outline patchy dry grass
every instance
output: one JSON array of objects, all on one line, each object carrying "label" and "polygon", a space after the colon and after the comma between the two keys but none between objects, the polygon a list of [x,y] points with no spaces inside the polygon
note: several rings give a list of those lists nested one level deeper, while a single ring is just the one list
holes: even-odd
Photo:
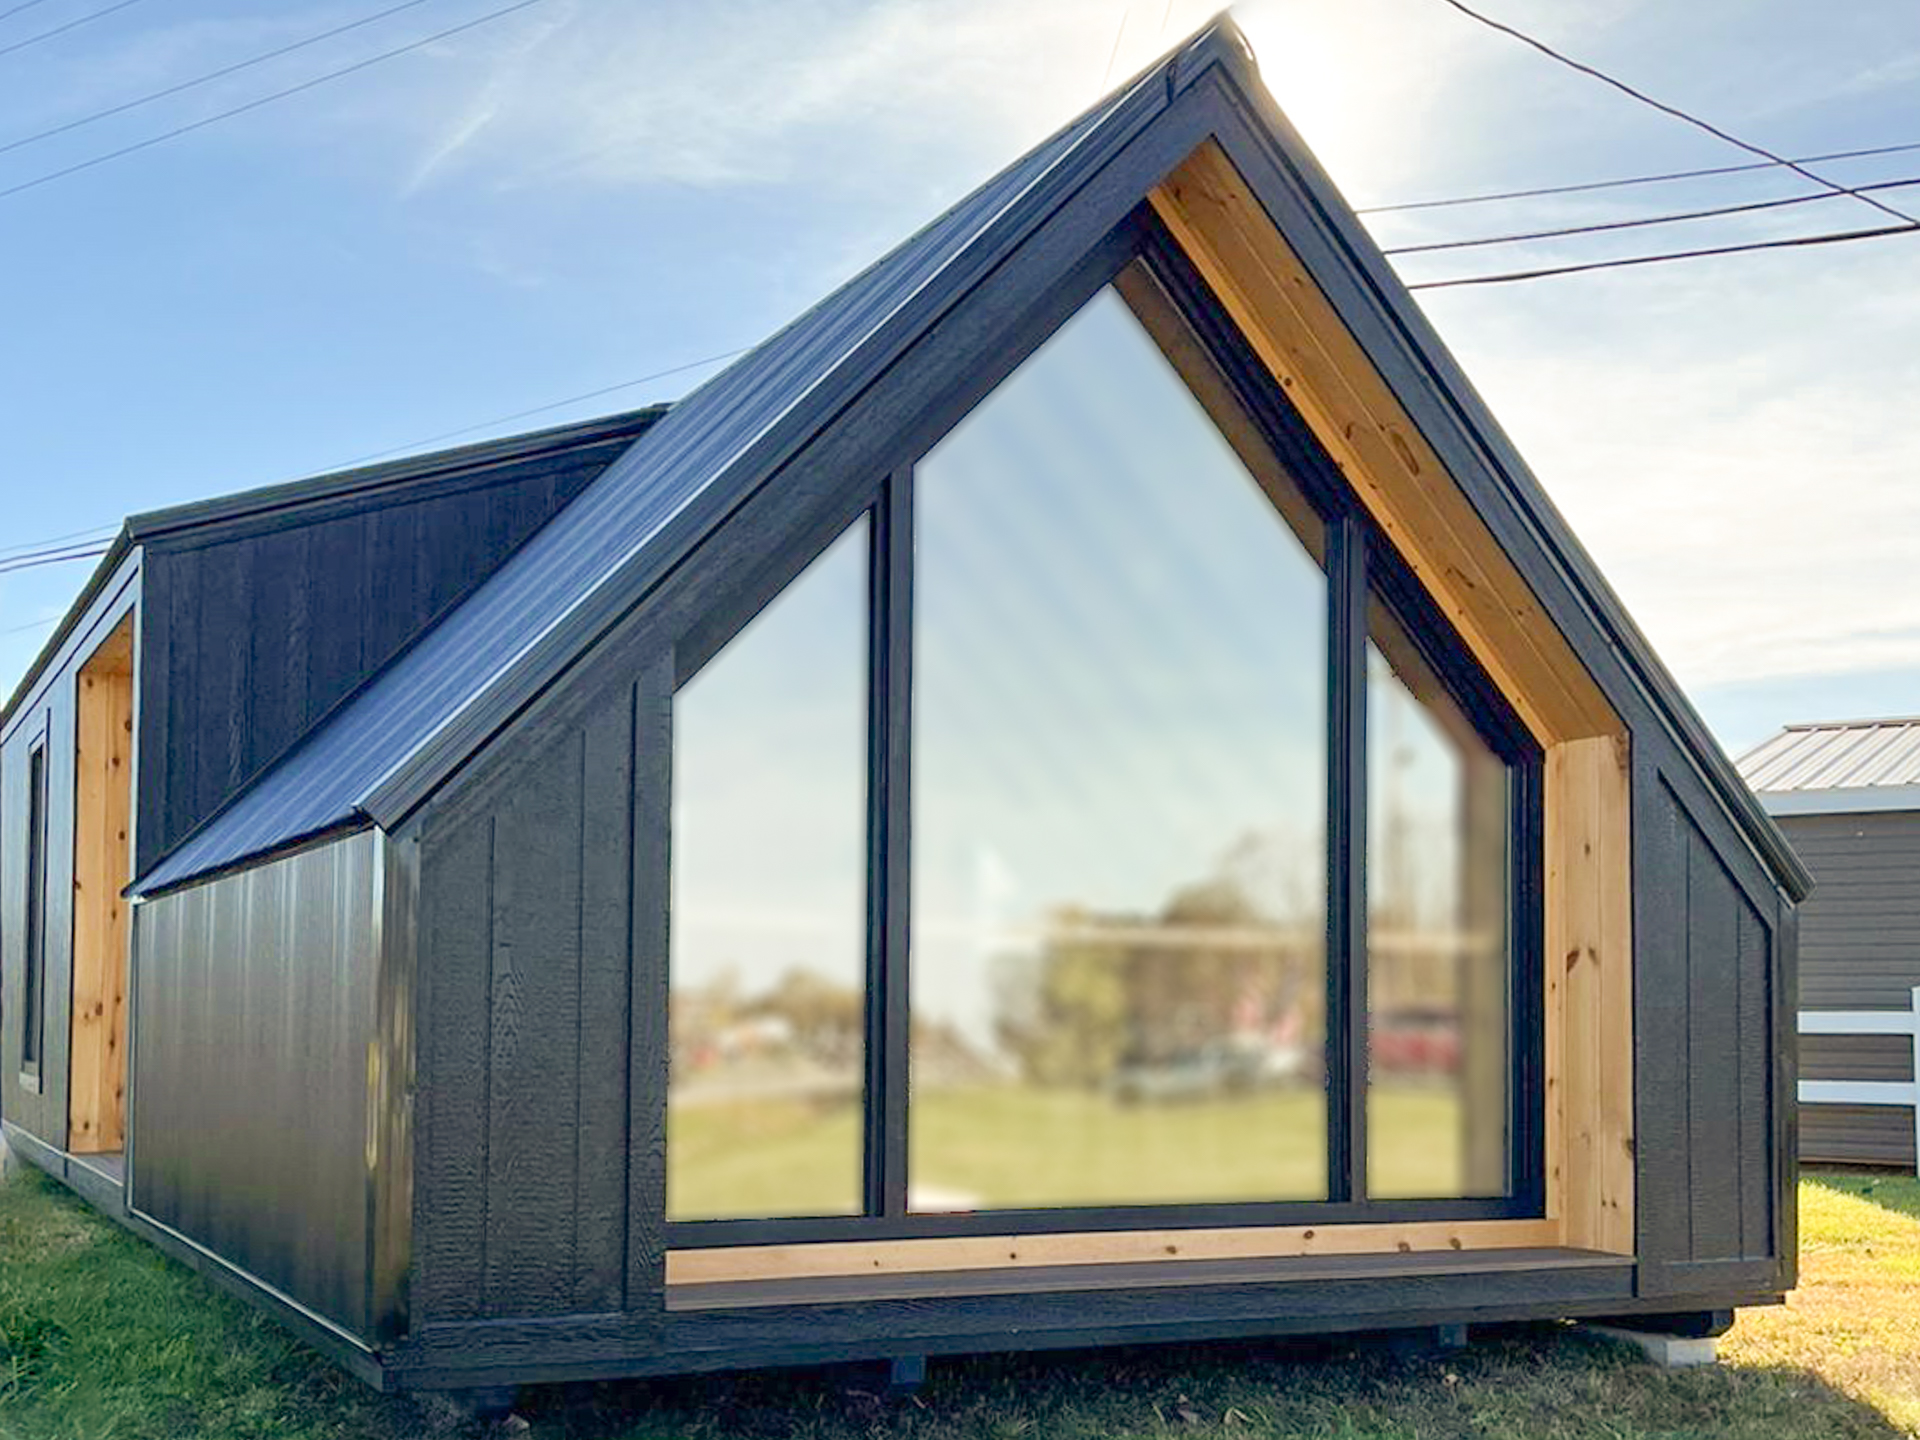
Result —
[{"label": "patchy dry grass", "polygon": [[[1629,1351],[1552,1326],[1506,1328],[1453,1355],[1398,1358],[1376,1346],[1241,1344],[942,1362],[918,1397],[885,1403],[846,1370],[530,1389],[521,1408],[538,1440],[1022,1440],[1283,1440],[1506,1440],[1676,1440],[1687,1436],[1741,1440],[1879,1440],[1920,1433],[1920,1185],[1910,1180],[1811,1176],[1802,1186],[1803,1287],[1787,1308],[1745,1313],[1724,1348],[1730,1363],[1698,1372],[1658,1372]],[[407,1400],[375,1396],[289,1340],[269,1322],[89,1212],[54,1185],[30,1174],[0,1189],[0,1438],[14,1440],[182,1440],[186,1437],[385,1440],[484,1435],[482,1427],[436,1419]]]},{"label": "patchy dry grass", "polygon": [[1920,1434],[1920,1181],[1907,1177],[1824,1175],[1806,1177],[1800,1188],[1800,1285],[1783,1309],[1746,1312],[1722,1348],[1729,1359],[1740,1365],[1800,1367],[1817,1373],[1825,1383],[1876,1408],[1907,1433]]}]

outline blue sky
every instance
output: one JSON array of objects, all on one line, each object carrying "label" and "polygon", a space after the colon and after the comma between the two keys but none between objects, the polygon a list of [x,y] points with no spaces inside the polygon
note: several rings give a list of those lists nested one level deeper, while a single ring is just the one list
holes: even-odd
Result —
[{"label": "blue sky", "polygon": [[[537,0],[522,11],[308,93],[0,201],[0,548],[113,523],[125,513],[306,474],[754,342],[1206,17],[1211,6],[1178,0],[1010,0],[676,4]],[[1920,239],[1902,239],[1425,295],[1426,309],[1724,742],[1737,749],[1790,718],[1920,711],[1920,428]],[[1353,202],[1362,205],[1738,161],[1740,153],[1586,80],[1431,0],[1255,0],[1239,9],[1271,88]],[[1795,154],[1920,140],[1920,13],[1902,0],[1813,7],[1781,0],[1497,0],[1496,14],[1757,142]],[[256,5],[147,0],[0,58],[0,144],[375,12],[393,0]],[[505,0],[427,0],[385,21],[160,103],[0,154],[0,190],[497,9]],[[1373,220],[1383,244],[1495,233],[1791,193],[1800,182],[1769,176]],[[1873,223],[1874,213],[1845,201],[1743,220],[1407,262],[1408,278]],[[10,688],[85,575],[78,564],[0,576],[0,687]],[[709,372],[697,369],[500,428],[510,430],[676,395]],[[103,7],[102,0],[44,0],[0,22],[0,49]],[[1849,182],[1920,174],[1919,154],[1832,167]]]}]

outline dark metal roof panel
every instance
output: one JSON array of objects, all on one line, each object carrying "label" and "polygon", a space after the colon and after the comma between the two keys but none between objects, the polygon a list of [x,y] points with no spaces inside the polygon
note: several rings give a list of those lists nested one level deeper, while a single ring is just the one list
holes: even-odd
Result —
[{"label": "dark metal roof panel", "polygon": [[291,754],[140,879],[135,890],[150,894],[354,823],[384,780],[528,656],[547,634],[568,620],[767,435],[970,248],[1005,240],[1021,203],[1042,181],[1112,148],[1087,144],[1109,127],[1130,131],[1164,105],[1178,55],[1142,75],[993,178],[896,249],[673,407],[665,419],[552,520],[467,600],[385,669]]}]

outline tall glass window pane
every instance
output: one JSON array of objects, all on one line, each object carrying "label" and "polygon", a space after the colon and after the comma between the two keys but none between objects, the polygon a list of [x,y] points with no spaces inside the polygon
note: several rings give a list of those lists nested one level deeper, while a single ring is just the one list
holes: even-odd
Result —
[{"label": "tall glass window pane", "polygon": [[864,519],[823,554],[676,695],[672,857],[668,1218],[675,1220],[839,1214],[860,1211],[863,1131],[867,722],[867,525]]},{"label": "tall glass window pane", "polygon": [[1369,1007],[1368,1194],[1375,1198],[1494,1197],[1509,1191],[1510,1043],[1509,879],[1510,775],[1385,606],[1375,603],[1370,616],[1368,658],[1368,1001]]},{"label": "tall glass window pane", "polygon": [[1183,377],[1119,292],[1104,290],[979,406],[916,467],[910,1207],[917,1211],[1324,1198],[1325,585],[1318,520],[1269,457],[1252,452],[1220,389]]}]

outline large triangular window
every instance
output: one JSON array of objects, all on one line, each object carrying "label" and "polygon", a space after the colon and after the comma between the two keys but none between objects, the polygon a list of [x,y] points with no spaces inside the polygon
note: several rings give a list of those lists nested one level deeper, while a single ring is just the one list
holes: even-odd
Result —
[{"label": "large triangular window", "polygon": [[878,484],[867,512],[685,686],[677,701],[669,1205],[681,1242],[1540,1213],[1535,918],[1518,910],[1538,848],[1538,750],[1170,243],[1148,233],[1131,259],[1046,333],[931,444]]}]

